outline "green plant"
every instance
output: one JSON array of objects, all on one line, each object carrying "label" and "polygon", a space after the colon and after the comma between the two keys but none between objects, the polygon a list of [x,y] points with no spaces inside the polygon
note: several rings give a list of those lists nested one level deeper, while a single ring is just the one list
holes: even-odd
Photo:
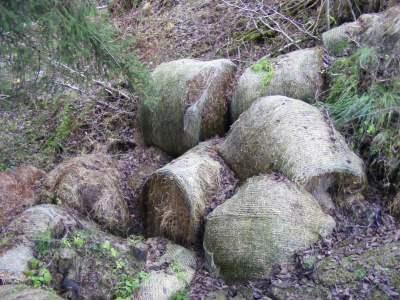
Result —
[{"label": "green plant", "polygon": [[169,300],[185,300],[189,299],[188,291],[185,289],[179,291],[169,298]]},{"label": "green plant", "polygon": [[358,280],[363,280],[367,275],[367,270],[366,272],[365,268],[361,267],[357,269],[354,272],[355,278]]},{"label": "green plant", "polygon": [[170,265],[170,269],[173,273],[174,272],[178,279],[185,282],[187,277],[186,273],[184,269],[177,261],[173,260]]},{"label": "green plant", "polygon": [[141,283],[142,283],[149,278],[149,274],[145,272],[141,271],[143,272],[139,272],[135,277],[128,276],[126,275],[121,276],[120,280],[117,284],[115,288],[115,298],[118,300],[128,300],[132,298],[132,295],[134,291],[140,287]]},{"label": "green plant", "polygon": [[270,60],[266,58],[262,58],[256,63],[251,66],[253,72],[262,74],[261,82],[262,88],[267,89],[274,75],[274,68]]},{"label": "green plant", "polygon": [[48,230],[39,234],[38,234],[34,240],[34,249],[38,256],[44,256],[48,254],[50,250],[52,242],[52,235],[50,231]]},{"label": "green plant", "polygon": [[144,239],[144,237],[139,235],[130,235],[127,239],[128,244],[132,246],[134,246],[143,241]]},{"label": "green plant", "polygon": [[52,275],[51,274],[47,268],[40,266],[42,265],[40,261],[36,259],[33,259],[29,261],[28,266],[29,268],[25,273],[26,276],[31,285],[37,288],[43,286],[47,286],[51,283],[52,279]]},{"label": "green plant", "polygon": [[0,162],[0,172],[6,171],[8,168],[9,167],[5,164]]},{"label": "green plant", "polygon": [[100,246],[100,248],[105,255],[108,255],[115,258],[116,257],[119,255],[118,251],[113,247],[109,241],[104,241]]},{"label": "green plant", "polygon": [[85,84],[91,82],[94,77],[114,78],[123,75],[129,83],[130,87],[138,93],[144,94],[148,80],[148,73],[136,58],[131,50],[132,40],[123,41],[117,38],[117,33],[110,20],[108,14],[97,10],[95,1],[83,0],[72,0],[68,1],[56,0],[31,0],[25,1],[5,0],[0,2],[0,59],[2,63],[0,77],[0,86],[8,89],[1,91],[9,98],[15,95],[36,95],[42,91],[53,92],[61,87]]},{"label": "green plant", "polygon": [[[373,48],[360,48],[351,56],[339,59],[333,64],[329,72],[331,83],[326,99],[325,106],[334,119],[337,126],[350,140],[354,148],[361,153],[370,167],[369,172],[376,183],[381,182],[382,187],[390,187],[392,182],[396,180],[397,150],[400,145],[400,140],[397,133],[400,128],[398,118],[400,103],[400,81],[397,77],[387,73],[386,64],[381,62],[391,59],[378,54]],[[382,78],[383,73],[386,77]]]},{"label": "green plant", "polygon": [[49,151],[63,151],[63,142],[68,138],[72,131],[76,126],[72,111],[72,107],[66,103],[59,117],[59,123],[55,130],[53,136],[49,138],[45,147]]},{"label": "green plant", "polygon": [[81,248],[85,245],[86,241],[86,237],[81,233],[80,232],[76,232],[72,237],[72,245],[73,245],[77,248]]}]

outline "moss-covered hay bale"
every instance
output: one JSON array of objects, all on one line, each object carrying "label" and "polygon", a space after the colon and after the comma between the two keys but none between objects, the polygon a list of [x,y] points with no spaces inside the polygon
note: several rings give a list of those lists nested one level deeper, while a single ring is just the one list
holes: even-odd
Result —
[{"label": "moss-covered hay bale", "polygon": [[195,254],[189,250],[166,240],[165,252],[147,267],[154,270],[149,272],[148,278],[143,282],[138,290],[134,294],[133,299],[138,300],[162,300],[177,299],[173,297],[177,293],[186,289],[194,277],[197,263]]},{"label": "moss-covered hay bale", "polygon": [[234,123],[229,134],[220,148],[221,155],[242,180],[258,174],[273,171],[281,172],[291,180],[303,186],[317,198],[325,209],[334,208],[328,190],[332,192],[341,191],[351,192],[362,188],[365,178],[363,162],[356,154],[349,149],[343,137],[335,128],[328,115],[317,108],[302,101],[280,96],[272,96],[259,99]]},{"label": "moss-covered hay bale", "polygon": [[297,251],[308,247],[321,237],[325,237],[330,234],[335,226],[333,218],[323,212],[313,196],[287,179],[279,175],[274,174],[253,177],[244,183],[235,195],[217,208],[207,217],[204,241],[204,248],[209,267],[229,280],[245,280],[268,276],[274,264],[281,264],[290,263],[292,255]]},{"label": "moss-covered hay bale", "polygon": [[0,287],[0,299],[9,300],[60,300],[64,299],[57,295],[52,291],[42,289],[38,288],[33,288],[26,285],[4,285]]},{"label": "moss-covered hay bale", "polygon": [[55,202],[69,208],[73,208],[96,221],[102,225],[107,229],[116,232],[124,233],[129,230],[130,218],[127,202],[124,198],[120,183],[122,179],[118,169],[118,163],[109,156],[101,154],[91,154],[89,155],[84,155],[70,159],[57,166],[54,170],[50,172],[45,182],[47,200]]},{"label": "moss-covered hay bale", "polygon": [[143,189],[143,201],[145,225],[147,235],[152,236],[164,236],[180,244],[186,245],[190,245],[196,242],[203,223],[203,218],[207,208],[215,195],[220,193],[224,188],[224,177],[226,173],[230,171],[218,155],[213,141],[202,143],[157,171],[150,176],[146,182]]},{"label": "moss-covered hay bale", "polygon": [[155,95],[144,100],[141,106],[141,121],[145,142],[159,147],[171,155],[179,155],[196,145],[201,141],[217,135],[222,136],[225,132],[227,124],[227,115],[228,107],[227,94],[233,81],[236,67],[231,61],[224,59],[209,61],[201,61],[190,59],[183,59],[162,64],[156,68],[152,74]]},{"label": "moss-covered hay bale", "polygon": [[378,14],[363,14],[355,22],[346,23],[338,27],[332,29],[326,32],[321,36],[325,47],[331,55],[340,56],[348,54],[355,48],[364,47],[373,47],[381,51],[382,54],[400,56],[400,4]]},{"label": "moss-covered hay bale", "polygon": [[43,205],[36,205],[26,210],[9,224],[0,237],[0,281],[5,284],[19,282],[23,282],[27,279],[25,272],[27,270],[29,261],[33,259],[36,246],[41,247],[55,237],[62,236],[66,232],[75,229],[81,225],[78,220],[66,211],[54,205],[47,204]]},{"label": "moss-covered hay bale", "polygon": [[281,95],[291,97],[312,103],[317,99],[321,91],[323,83],[322,72],[324,68],[324,51],[320,48],[312,48],[295,51],[272,59],[263,58],[247,69],[240,78],[238,85],[235,90],[231,106],[231,117],[233,121],[237,119],[241,113],[248,109],[254,101],[260,97],[272,95]]}]

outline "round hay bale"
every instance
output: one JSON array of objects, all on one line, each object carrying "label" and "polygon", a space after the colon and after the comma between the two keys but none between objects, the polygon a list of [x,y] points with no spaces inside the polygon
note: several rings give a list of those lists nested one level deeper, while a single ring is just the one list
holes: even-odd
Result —
[{"label": "round hay bale", "polygon": [[176,156],[185,152],[202,141],[217,135],[223,136],[226,131],[228,103],[226,94],[233,81],[236,67],[231,61],[224,59],[209,61],[201,61],[190,59],[184,59],[161,64],[156,68],[152,74],[156,96],[145,99],[141,106],[141,120],[143,135],[147,144],[155,145],[170,154]]},{"label": "round hay bale", "polygon": [[139,300],[167,300],[172,299],[175,294],[188,286],[192,280],[194,276],[196,268],[196,258],[193,252],[178,245],[168,242],[167,243],[165,253],[154,262],[153,261],[150,268],[159,270],[150,272],[149,277],[142,283],[140,287],[134,295],[132,299]]},{"label": "round hay bale", "polygon": [[126,233],[129,229],[130,224],[128,206],[122,192],[120,184],[121,178],[118,168],[117,162],[107,155],[97,154],[78,156],[62,163],[49,173],[45,182],[45,186],[47,191],[49,201],[54,201],[66,207],[75,209],[81,213],[92,218],[106,228],[115,232]]},{"label": "round hay bale", "polygon": [[323,43],[329,54],[335,56],[343,56],[347,54],[351,51],[354,46],[353,42],[355,35],[361,31],[361,27],[356,21],[351,23],[346,23],[323,33],[322,36]]},{"label": "round hay bale", "polygon": [[313,196],[284,177],[277,175],[265,175],[251,178],[245,182],[234,196],[218,207],[207,217],[204,242],[205,255],[210,268],[228,280],[247,280],[270,275],[272,268],[275,264],[286,264],[291,262],[292,256],[296,251],[307,248],[322,237],[329,236],[335,227],[335,222],[332,217],[323,213],[319,205]]},{"label": "round hay bale", "polygon": [[231,118],[233,121],[237,119],[241,113],[248,109],[254,101],[260,97],[272,95],[281,95],[291,97],[312,103],[318,98],[322,88],[323,82],[322,74],[324,63],[324,51],[320,48],[312,48],[295,51],[272,59],[263,58],[252,66],[245,70],[244,74],[240,77],[238,85],[235,90],[231,105]]},{"label": "round hay bale", "polygon": [[272,96],[259,99],[234,123],[229,134],[220,148],[220,154],[242,180],[258,174],[274,171],[280,172],[296,183],[303,186],[317,198],[325,209],[334,208],[327,191],[334,192],[344,189],[347,193],[362,188],[365,180],[363,161],[349,149],[343,137],[335,128],[328,115],[317,108],[302,101],[280,96]]},{"label": "round hay bale", "polygon": [[46,290],[38,288],[33,288],[29,286],[20,284],[22,285],[4,285],[0,286],[0,299],[9,300],[61,300],[64,299],[60,297],[53,292]]},{"label": "round hay bale", "polygon": [[41,179],[45,176],[44,172],[32,166],[20,166],[12,171],[0,172],[0,205],[2,209],[0,211],[0,229],[8,224],[14,217],[22,212],[27,208],[33,205],[38,201],[37,196],[36,189],[38,186]]},{"label": "round hay bale", "polygon": [[347,23],[323,33],[322,37],[323,43],[325,47],[331,55],[338,56],[348,55],[353,49],[363,47],[373,47],[377,49],[384,55],[400,55],[400,42],[399,38],[400,32],[400,4],[378,14],[363,14],[355,22]]},{"label": "round hay bale", "polygon": [[145,227],[148,236],[164,236],[180,244],[187,245],[191,245],[197,241],[207,206],[210,200],[222,187],[223,176],[226,171],[227,167],[218,156],[213,142],[205,142],[200,144],[180,157],[158,170],[149,177],[144,186],[142,195],[144,210]]},{"label": "round hay bale", "polygon": [[0,280],[4,283],[22,282],[26,279],[25,272],[27,269],[29,261],[34,258],[34,249],[35,241],[40,240],[43,236],[50,237],[62,236],[66,231],[77,229],[80,225],[78,220],[61,208],[54,205],[45,205],[34,206],[26,210],[9,224],[6,228],[5,232],[0,236],[2,242],[0,246]]}]

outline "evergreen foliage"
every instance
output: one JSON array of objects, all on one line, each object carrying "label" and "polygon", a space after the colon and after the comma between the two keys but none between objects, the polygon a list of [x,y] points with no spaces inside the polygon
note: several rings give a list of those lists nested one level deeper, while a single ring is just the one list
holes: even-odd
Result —
[{"label": "evergreen foliage", "polygon": [[93,78],[105,77],[112,78],[122,75],[129,81],[129,85],[138,92],[145,93],[148,74],[130,50],[133,41],[122,41],[118,39],[116,32],[108,18],[107,13],[98,13],[94,1],[86,0],[2,0],[0,6],[0,94],[7,95],[14,95],[22,92],[26,94],[35,94],[39,88],[45,91],[51,90],[56,87],[76,83],[88,83]]}]

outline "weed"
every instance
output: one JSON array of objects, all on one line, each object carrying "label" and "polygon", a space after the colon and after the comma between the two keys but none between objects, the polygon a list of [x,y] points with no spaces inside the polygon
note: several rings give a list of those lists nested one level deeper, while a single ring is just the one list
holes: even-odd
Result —
[{"label": "weed", "polygon": [[131,246],[136,246],[136,245],[144,240],[143,236],[137,235],[130,235],[127,239],[128,244]]},{"label": "weed", "polygon": [[52,235],[50,231],[49,230],[44,232],[43,232],[38,235],[37,236],[34,240],[34,247],[35,251],[39,257],[41,257],[46,256],[49,252],[51,247],[52,239]]},{"label": "weed", "polygon": [[390,187],[395,175],[393,159],[397,160],[397,150],[400,145],[400,140],[398,136],[399,125],[400,89],[400,80],[395,77],[383,79],[381,77],[386,70],[382,70],[382,58],[372,48],[360,48],[351,56],[337,60],[330,69],[331,85],[326,100],[326,106],[335,120],[337,126],[350,138],[355,149],[363,154],[369,166],[373,166],[374,170],[370,169],[369,173],[374,174],[374,182],[384,182],[382,185]]},{"label": "weed", "polygon": [[118,251],[113,247],[109,241],[104,241],[100,246],[101,251],[102,249],[103,254],[108,255],[115,258],[116,257],[119,255]]},{"label": "weed", "polygon": [[349,42],[345,40],[341,40],[335,44],[331,50],[333,55],[338,56],[342,55],[345,51],[347,49],[350,47],[350,43]]},{"label": "weed", "polygon": [[256,63],[251,66],[251,70],[255,72],[256,73],[262,73],[261,84],[263,88],[263,89],[267,89],[274,75],[274,68],[270,60],[266,58],[262,58]]},{"label": "weed", "polygon": [[8,166],[4,163],[0,162],[0,172],[6,171],[8,168]]},{"label": "weed", "polygon": [[59,118],[59,123],[55,130],[54,134],[47,142],[46,147],[47,151],[54,152],[58,152],[63,151],[63,144],[70,135],[72,131],[76,126],[75,121],[73,117],[72,110],[72,106],[69,104],[65,104],[62,112]]},{"label": "weed", "polygon": [[115,298],[118,300],[128,300],[132,298],[132,295],[135,290],[139,288],[142,283],[149,278],[149,274],[145,272],[141,271],[143,272],[139,272],[135,277],[133,277],[125,275],[121,276],[120,280],[117,284],[115,290]]},{"label": "weed", "polygon": [[185,300],[189,299],[189,297],[188,293],[186,289],[184,289],[179,291],[169,298],[169,300]]},{"label": "weed", "polygon": [[179,280],[186,282],[186,277],[187,277],[186,273],[184,269],[179,263],[174,260],[173,260],[170,265],[170,270],[175,273],[175,274]]},{"label": "weed", "polygon": [[359,280],[363,280],[367,275],[367,271],[363,268],[362,267],[357,269],[356,269],[354,273],[356,279]]},{"label": "weed", "polygon": [[85,237],[80,233],[78,232],[74,234],[72,238],[72,245],[73,245],[77,248],[82,248],[85,244]]},{"label": "weed", "polygon": [[40,261],[36,259],[33,259],[29,261],[28,265],[29,269],[25,272],[25,274],[27,278],[33,287],[38,288],[43,286],[47,286],[51,283],[52,279],[52,275],[51,274],[47,268],[40,266],[42,265]]}]

